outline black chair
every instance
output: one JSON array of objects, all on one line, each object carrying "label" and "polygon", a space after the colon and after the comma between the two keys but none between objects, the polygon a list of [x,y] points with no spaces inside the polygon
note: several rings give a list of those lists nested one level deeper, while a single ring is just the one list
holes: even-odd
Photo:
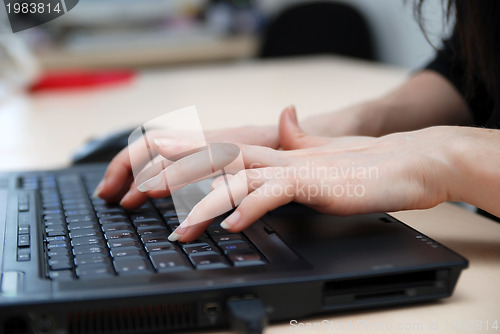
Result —
[{"label": "black chair", "polygon": [[320,54],[336,54],[370,60],[375,60],[375,55],[372,39],[368,25],[362,15],[355,9],[349,5],[326,1],[322,2],[308,2],[295,5],[287,8],[270,21],[264,33],[261,47],[258,58],[268,58],[307,55]]}]

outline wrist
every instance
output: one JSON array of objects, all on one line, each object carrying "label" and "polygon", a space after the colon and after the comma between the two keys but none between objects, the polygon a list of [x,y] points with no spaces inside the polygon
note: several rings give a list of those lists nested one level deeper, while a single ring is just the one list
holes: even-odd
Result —
[{"label": "wrist", "polygon": [[467,201],[464,195],[467,191],[467,185],[470,175],[467,171],[464,159],[470,154],[468,140],[463,137],[463,128],[456,126],[437,126],[419,130],[424,136],[424,144],[423,148],[429,158],[428,162],[426,163],[427,175],[432,175],[432,178],[426,181],[435,182],[441,198],[440,202],[445,201],[451,201],[455,202],[462,201]]},{"label": "wrist", "polygon": [[498,194],[498,187],[497,183],[500,178],[500,173],[497,168],[499,159],[498,156],[499,136],[500,130],[485,129],[470,127],[461,127],[455,126],[450,128],[454,130],[455,138],[450,144],[448,150],[448,155],[453,166],[455,178],[449,186],[449,201],[462,201],[483,209],[498,216],[500,213],[497,202]]}]

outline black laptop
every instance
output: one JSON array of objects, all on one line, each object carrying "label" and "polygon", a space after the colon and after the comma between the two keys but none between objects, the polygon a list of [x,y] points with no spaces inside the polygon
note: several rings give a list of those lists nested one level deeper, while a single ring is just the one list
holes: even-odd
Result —
[{"label": "black laptop", "polygon": [[[53,171],[13,173],[0,174],[0,253],[1,272],[0,293],[0,332],[5,334],[44,333],[62,334],[115,333],[162,333],[193,329],[226,328],[241,321],[288,321],[322,313],[421,302],[451,296],[462,269],[467,267],[467,260],[435,241],[386,214],[339,217],[324,215],[295,204],[288,205],[268,214],[242,233],[232,234],[218,226],[222,218],[217,218],[198,240],[185,244],[168,242],[167,237],[179,224],[170,198],[152,200],[136,210],[128,211],[117,205],[111,205],[90,196],[104,173],[105,165],[94,164]],[[243,317],[237,312],[247,310]],[[258,318],[244,320],[244,316]]]}]

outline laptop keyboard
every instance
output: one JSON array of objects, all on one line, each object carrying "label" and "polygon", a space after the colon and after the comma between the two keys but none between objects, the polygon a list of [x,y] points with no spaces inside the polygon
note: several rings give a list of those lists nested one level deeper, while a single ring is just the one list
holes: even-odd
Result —
[{"label": "laptop keyboard", "polygon": [[45,253],[49,277],[55,280],[101,278],[126,275],[137,275],[226,268],[234,266],[247,266],[262,265],[268,262],[243,233],[231,233],[223,229],[217,224],[211,225],[198,240],[187,243],[170,242],[167,237],[179,224],[172,200],[168,198],[151,200],[136,210],[126,210],[118,205],[111,205],[98,198],[92,198],[91,194],[102,177],[101,173],[77,174],[70,174],[45,175],[24,180],[29,187],[39,189],[43,211],[44,237]]}]

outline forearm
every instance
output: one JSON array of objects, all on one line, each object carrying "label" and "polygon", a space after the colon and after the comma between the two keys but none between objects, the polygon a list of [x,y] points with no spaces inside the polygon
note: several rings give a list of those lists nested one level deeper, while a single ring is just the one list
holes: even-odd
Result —
[{"label": "forearm", "polygon": [[[303,126],[306,131],[320,135],[350,135],[379,136],[390,133],[414,130],[437,125],[469,125],[473,122],[465,100],[445,78],[432,71],[424,71],[416,74],[400,87],[384,96],[378,99],[359,104],[342,110],[304,120]],[[337,124],[341,124],[343,128],[339,130]]]}]

